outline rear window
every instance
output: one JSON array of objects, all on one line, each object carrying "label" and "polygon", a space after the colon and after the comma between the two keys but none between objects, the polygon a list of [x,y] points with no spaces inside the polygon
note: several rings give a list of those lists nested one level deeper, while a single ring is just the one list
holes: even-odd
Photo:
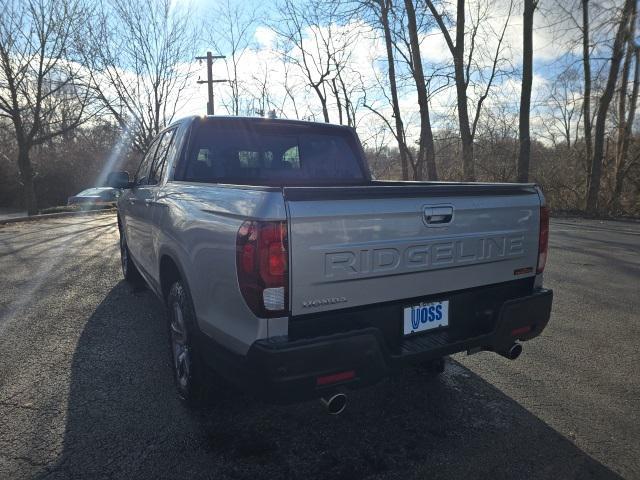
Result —
[{"label": "rear window", "polygon": [[301,127],[290,125],[269,126],[253,125],[245,127],[203,123],[197,126],[190,143],[190,147],[182,175],[184,181],[243,184],[291,185],[363,183],[365,180],[353,136],[349,132],[338,129]]}]

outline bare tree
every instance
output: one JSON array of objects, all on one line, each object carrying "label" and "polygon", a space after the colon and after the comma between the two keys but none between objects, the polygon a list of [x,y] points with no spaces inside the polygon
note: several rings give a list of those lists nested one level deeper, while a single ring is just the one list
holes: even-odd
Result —
[{"label": "bare tree", "polygon": [[582,6],[582,57],[584,73],[584,97],[583,106],[584,134],[586,150],[586,155],[588,167],[587,186],[590,175],[593,152],[591,106],[591,94],[592,86],[590,56],[590,29],[589,6],[589,0],[581,0]]},{"label": "bare tree", "polygon": [[253,6],[246,3],[227,0],[212,10],[212,17],[210,21],[211,41],[219,54],[227,56],[224,60],[226,75],[231,91],[228,99],[223,102],[228,113],[232,115],[240,115],[240,104],[241,96],[245,87],[245,81],[240,77],[239,70],[243,57],[250,51],[253,41],[253,30],[257,24],[260,13]]},{"label": "bare tree", "polygon": [[[583,97],[581,87],[582,78],[575,67],[571,67],[557,76],[556,80],[549,88],[547,105],[550,109],[545,112],[543,126],[552,144],[557,147],[564,143],[568,151],[572,148],[580,132],[578,125],[581,119],[581,109],[583,102]],[[561,141],[557,139],[559,134]]]},{"label": "bare tree", "polygon": [[393,49],[393,41],[390,22],[390,15],[393,5],[391,0],[380,0],[378,4],[379,6],[379,19],[383,29],[387,62],[388,74],[392,108],[395,121],[395,136],[398,143],[402,170],[402,176],[404,180],[408,180],[408,167],[409,159],[411,155],[407,146],[402,116],[399,104],[397,83],[396,78],[396,72],[395,59]]},{"label": "bare tree", "polygon": [[283,66],[283,71],[284,73],[281,80],[281,85],[285,93],[279,110],[284,117],[285,107],[287,104],[291,106],[296,119],[300,119],[301,118],[299,113],[295,82],[292,82],[291,77],[292,77],[291,72],[292,67],[285,59],[281,59]]},{"label": "bare tree", "polygon": [[251,88],[247,89],[247,94],[250,100],[250,114],[258,114],[265,117],[270,109],[281,114],[282,110],[278,108],[273,101],[271,92],[269,86],[269,79],[273,72],[269,67],[268,62],[260,62],[259,65],[255,65],[253,74],[251,76]]},{"label": "bare tree", "polygon": [[299,91],[303,86],[297,80],[291,72],[297,68],[275,52],[268,51],[258,58],[256,64],[252,65],[252,71],[249,82],[245,84],[243,89],[250,102],[249,115],[267,116],[271,111],[279,118],[291,118],[300,119],[301,115],[297,107],[300,100]]},{"label": "bare tree", "polygon": [[189,12],[167,0],[108,0],[96,14],[91,30],[92,34],[84,52],[85,58],[91,66],[91,70],[99,97],[118,124],[132,132],[133,144],[136,149],[144,152],[158,132],[171,122],[184,99],[182,95],[193,76],[192,62],[197,48],[197,32],[192,27]]},{"label": "bare tree", "polygon": [[285,0],[279,7],[280,18],[278,22],[273,24],[272,28],[282,41],[282,55],[289,62],[297,66],[303,76],[308,87],[312,89],[320,102],[324,121],[329,123],[329,97],[333,80],[348,62],[351,51],[348,47],[352,40],[353,33],[340,27],[334,10],[314,1],[309,1],[302,4],[291,0]]},{"label": "bare tree", "polygon": [[435,160],[435,149],[429,109],[429,102],[422,61],[415,8],[412,0],[404,0],[407,16],[407,25],[410,39],[411,57],[411,68],[416,86],[418,101],[420,112],[420,126],[419,149],[416,161],[416,170],[414,174],[415,179],[422,179],[423,176],[422,167],[424,163],[427,168],[427,175],[428,179],[433,181],[438,180],[437,170]]},{"label": "bare tree", "polygon": [[[463,175],[466,181],[471,181],[475,180],[474,165],[474,136],[483,105],[498,74],[502,62],[503,44],[507,27],[511,16],[513,5],[513,0],[509,2],[508,13],[502,28],[499,32],[493,32],[498,39],[495,51],[491,56],[488,76],[483,79],[484,87],[476,102],[474,119],[471,124],[468,106],[468,88],[472,78],[472,67],[474,63],[474,56],[480,49],[478,34],[480,26],[487,17],[488,11],[494,7],[487,2],[482,5],[477,2],[475,14],[472,18],[468,49],[465,48],[466,26],[466,9],[465,0],[457,0],[455,30],[455,44],[452,38],[446,20],[446,12],[439,12],[432,0],[425,0],[426,4],[437,23],[444,38],[453,59],[456,90],[460,138],[462,145],[462,153]],[[478,71],[482,75],[483,68],[479,66]]]},{"label": "bare tree", "polygon": [[591,171],[588,184],[586,204],[586,210],[592,213],[597,212],[601,180],[605,141],[605,129],[609,106],[613,97],[620,67],[624,54],[624,49],[629,33],[629,22],[634,0],[625,0],[619,21],[612,50],[609,73],[605,87],[599,101],[594,134],[593,156],[591,162]]},{"label": "bare tree", "polygon": [[[619,210],[624,180],[627,172],[627,158],[638,97],[640,70],[640,46],[635,43],[636,20],[637,14],[637,6],[634,2],[630,18],[630,32],[627,39],[627,48],[622,72],[619,96],[618,121],[618,136],[616,149],[614,189],[612,195],[612,204],[614,213]],[[627,91],[632,63],[635,64],[632,90],[630,99],[627,98]],[[627,100],[629,100],[629,107],[627,113]]]},{"label": "bare tree", "polygon": [[531,95],[533,75],[533,23],[534,13],[537,6],[537,0],[524,0],[523,27],[523,50],[522,83],[519,122],[519,134],[520,148],[518,160],[518,173],[517,177],[519,182],[527,182],[529,177],[529,168],[531,151],[530,124]]},{"label": "bare tree", "polygon": [[357,92],[363,92],[363,85],[362,74],[358,71],[350,68],[348,69],[340,69],[337,74],[336,79],[336,96],[341,96],[344,104],[344,109],[346,117],[346,125],[356,128],[357,124],[358,107],[362,98],[356,98]]},{"label": "bare tree", "polygon": [[475,153],[478,161],[476,165],[480,178],[488,178],[502,182],[512,181],[518,168],[513,160],[517,153],[519,146],[517,138],[517,126],[515,121],[516,113],[508,106],[497,106],[493,109],[488,109],[481,119],[475,139]]},{"label": "bare tree", "polygon": [[467,84],[465,70],[465,0],[457,0],[456,38],[455,45],[444,21],[442,14],[438,12],[431,0],[426,0],[427,5],[437,22],[444,37],[453,59],[454,65],[454,74],[456,87],[459,124],[460,134],[462,145],[463,177],[468,181],[472,181],[475,179],[474,168],[473,140],[469,120],[467,97]]},{"label": "bare tree", "polygon": [[329,84],[330,91],[334,98],[338,116],[338,123],[354,127],[356,126],[356,112],[358,105],[358,100],[355,96],[357,91],[362,90],[362,82],[360,73],[351,69],[347,64],[340,66],[336,66],[335,75]]},{"label": "bare tree", "polygon": [[[391,26],[394,6],[391,0],[371,0],[360,3],[360,11],[372,13],[377,23],[382,29],[385,46],[388,86],[391,98],[386,97],[391,105],[395,125],[393,126],[385,115],[368,103],[365,96],[364,107],[379,117],[388,127],[395,137],[398,147],[403,181],[409,179],[409,163],[413,163],[412,156],[407,144],[406,134],[399,102],[396,68],[396,61],[394,52],[395,44]],[[387,96],[383,89],[383,95]]]},{"label": "bare tree", "polygon": [[[87,89],[81,86],[82,66],[72,57],[74,38],[78,36],[84,14],[80,3],[75,0],[1,0],[0,6],[0,116],[9,119],[14,130],[18,153],[17,161],[22,187],[23,203],[29,215],[37,212],[37,201],[34,186],[35,173],[30,156],[33,147],[45,143],[74,129],[87,119],[87,107],[90,97]],[[69,109],[71,102],[76,108]]]}]

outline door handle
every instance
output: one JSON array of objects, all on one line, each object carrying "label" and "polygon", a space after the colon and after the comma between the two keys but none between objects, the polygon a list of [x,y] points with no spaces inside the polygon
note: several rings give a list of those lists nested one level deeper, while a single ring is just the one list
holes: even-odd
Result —
[{"label": "door handle", "polygon": [[135,205],[136,202],[135,199],[129,198],[128,201],[130,205]]},{"label": "door handle", "polygon": [[423,210],[425,223],[429,226],[434,226],[443,225],[447,224],[451,222],[453,218],[453,206],[438,206],[436,207],[427,207]]}]

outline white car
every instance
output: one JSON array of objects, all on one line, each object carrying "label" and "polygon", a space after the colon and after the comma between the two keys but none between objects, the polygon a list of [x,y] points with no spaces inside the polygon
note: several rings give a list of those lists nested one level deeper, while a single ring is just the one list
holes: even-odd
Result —
[{"label": "white car", "polygon": [[68,198],[67,205],[102,205],[115,204],[122,192],[120,189],[109,187],[95,187],[84,190],[77,194]]}]

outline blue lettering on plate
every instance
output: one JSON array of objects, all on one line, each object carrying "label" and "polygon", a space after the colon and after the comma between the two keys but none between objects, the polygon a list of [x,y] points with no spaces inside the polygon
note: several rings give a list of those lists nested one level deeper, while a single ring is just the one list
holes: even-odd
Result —
[{"label": "blue lettering on plate", "polygon": [[411,313],[411,318],[412,326],[414,330],[417,329],[420,323],[420,309],[416,310],[417,309],[412,308]]},{"label": "blue lettering on plate", "polygon": [[438,304],[436,305],[432,305],[420,307],[412,307],[411,312],[411,321],[413,330],[417,330],[421,323],[425,324],[429,322],[440,321],[443,319],[442,304]]}]

